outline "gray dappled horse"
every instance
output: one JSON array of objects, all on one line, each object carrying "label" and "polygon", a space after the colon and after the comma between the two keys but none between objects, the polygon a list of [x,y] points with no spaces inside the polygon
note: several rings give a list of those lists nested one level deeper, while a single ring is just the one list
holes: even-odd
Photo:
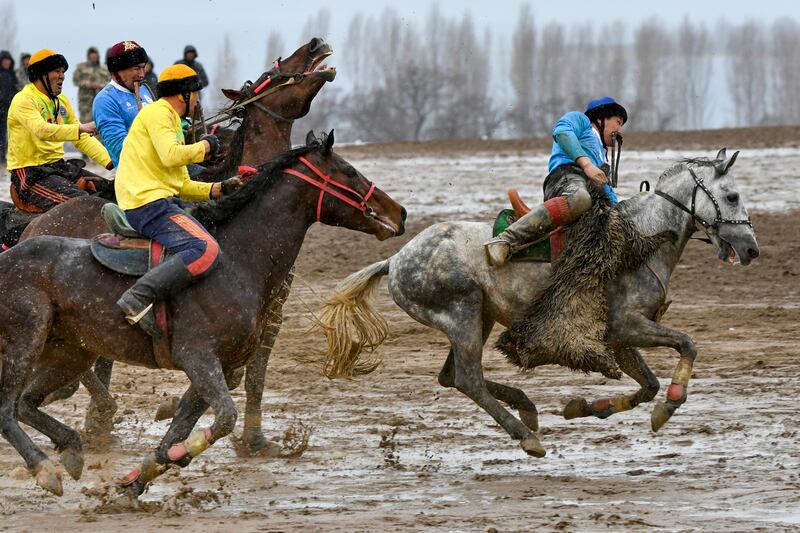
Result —
[{"label": "gray dappled horse", "polygon": [[[328,375],[348,374],[357,363],[358,352],[381,344],[388,332],[385,320],[377,314],[367,300],[382,275],[388,275],[388,287],[393,300],[415,320],[446,333],[452,346],[438,379],[443,387],[455,387],[489,413],[527,453],[541,458],[546,453],[534,433],[539,429],[536,407],[521,390],[484,379],[481,363],[483,347],[496,321],[508,327],[547,284],[552,265],[545,263],[515,262],[497,270],[488,265],[482,245],[491,235],[491,224],[472,222],[442,222],[425,229],[392,257],[373,264],[343,280],[328,301],[322,315],[330,349]],[[753,228],[730,171],[738,152],[728,159],[723,148],[714,160],[698,159],[680,161],[660,176],[654,192],[643,192],[618,204],[644,236],[673,231],[678,239],[662,244],[641,269],[617,277],[606,289],[609,310],[606,339],[620,368],[642,387],[633,394],[587,403],[583,398],[571,401],[563,411],[566,418],[589,416],[604,418],[653,399],[659,388],[658,380],[643,359],[637,347],[668,346],[681,354],[665,402],[656,404],[651,417],[652,429],[656,432],[686,399],[688,383],[697,350],[690,336],[657,323],[664,309],[670,277],[691,235],[701,228],[716,248],[719,259],[747,265],[760,254]],[[501,400],[520,413],[519,420],[497,401]]]}]

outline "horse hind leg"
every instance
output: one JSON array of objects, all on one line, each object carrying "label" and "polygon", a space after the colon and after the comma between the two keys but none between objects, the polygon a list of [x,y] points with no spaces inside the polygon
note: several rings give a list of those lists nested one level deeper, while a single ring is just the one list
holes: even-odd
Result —
[{"label": "horse hind leg", "polygon": [[266,328],[262,333],[260,346],[247,365],[245,378],[246,400],[244,423],[244,428],[241,439],[241,446],[237,446],[237,454],[245,456],[257,455],[273,457],[280,453],[280,445],[272,441],[266,439],[263,433],[262,424],[262,400],[268,362],[275,342],[281,327],[283,318],[283,306],[288,297],[294,277],[294,270],[292,270],[282,285],[280,292],[270,306]]},{"label": "horse hind leg", "polygon": [[32,377],[20,399],[18,407],[18,415],[21,421],[39,431],[51,439],[57,451],[61,453],[61,464],[70,476],[76,480],[81,478],[84,462],[83,449],[79,433],[48,414],[39,409],[48,394],[71,382],[90,365],[94,357],[82,349],[61,344],[49,343],[35,365]]},{"label": "horse hind leg", "polygon": [[101,374],[91,370],[88,370],[81,375],[80,380],[91,396],[90,403],[86,413],[84,424],[84,435],[95,445],[104,445],[111,442],[111,435],[114,425],[113,420],[118,408],[117,404],[111,395]]},{"label": "horse hind leg", "polygon": [[632,394],[616,396],[611,398],[605,398],[589,403],[583,398],[573,398],[565,407],[563,413],[564,418],[569,419],[592,416],[603,419],[615,414],[633,409],[641,403],[649,402],[654,398],[659,389],[659,382],[642,357],[639,351],[634,348],[623,348],[615,351],[615,358],[621,370],[640,384],[640,389]]},{"label": "horse hind leg", "polygon": [[[0,432],[25,460],[27,467],[40,487],[58,496],[63,494],[61,475],[46,455],[21,428],[17,419],[17,410],[18,402],[24,390],[31,370],[37,358],[42,352],[51,326],[52,312],[48,307],[43,306],[39,309],[28,309],[25,315],[31,319],[19,321],[0,316],[0,350],[3,355],[2,375],[0,377]],[[8,308],[0,303],[0,311]],[[18,335],[19,331],[26,331],[27,335]]]},{"label": "horse hind leg", "polygon": [[[520,445],[527,454],[537,457],[543,457],[546,452],[533,432],[503,407],[488,390],[481,366],[483,345],[486,335],[480,316],[471,317],[466,315],[453,322],[460,326],[446,331],[451,342],[451,351],[453,358],[453,384],[455,388],[470,398],[490,415],[513,438],[520,441]],[[480,301],[476,302],[463,302],[455,308],[466,309],[481,309]]]},{"label": "horse hind leg", "polygon": [[[538,411],[535,405],[521,389],[491,381],[485,380],[487,389],[494,398],[503,402],[513,409],[517,410],[521,421],[532,431],[536,433],[539,429]],[[441,386],[449,388],[455,387],[454,356],[452,347],[440,372],[438,380]],[[494,325],[494,321],[484,321],[483,338],[484,345]]]}]

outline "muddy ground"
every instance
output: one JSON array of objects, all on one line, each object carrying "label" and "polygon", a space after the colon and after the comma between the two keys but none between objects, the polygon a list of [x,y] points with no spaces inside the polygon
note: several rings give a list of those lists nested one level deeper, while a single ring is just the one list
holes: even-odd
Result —
[{"label": "muddy ground", "polygon": [[[593,399],[635,390],[635,382],[576,374],[556,367],[521,375],[489,347],[483,359],[488,377],[523,388],[540,409],[545,459],[528,458],[484,412],[455,390],[439,388],[435,378],[448,350],[445,337],[414,322],[391,302],[383,285],[376,301],[391,323],[391,337],[379,352],[385,363],[372,375],[349,381],[328,381],[314,364],[301,361],[323,350],[323,335],[308,329],[319,300],[344,276],[393,252],[418,231],[437,220],[483,217],[478,212],[440,207],[451,203],[441,178],[458,179],[462,172],[451,161],[481,151],[472,144],[433,144],[349,148],[341,151],[357,166],[391,169],[391,162],[414,157],[441,161],[424,191],[408,203],[429,205],[411,212],[408,235],[380,243],[369,237],[327,227],[312,227],[298,262],[298,277],[286,309],[286,320],[271,360],[264,403],[266,428],[274,439],[302,426],[313,428],[309,447],[299,459],[240,459],[227,439],[218,443],[182,471],[173,471],[156,480],[137,511],[108,503],[108,484],[129,471],[157,442],[168,423],[151,421],[158,400],[185,388],[183,375],[118,366],[111,386],[120,406],[114,449],[87,453],[87,466],[80,481],[65,480],[63,498],[47,495],[23,472],[21,459],[5,441],[0,441],[0,529],[37,531],[173,530],[214,531],[343,530],[598,531],[791,530],[800,529],[800,455],[797,399],[800,395],[800,266],[800,211],[775,211],[769,203],[752,212],[762,255],[751,267],[734,267],[720,262],[706,244],[691,242],[673,278],[670,293],[673,303],[663,323],[691,334],[700,349],[687,402],[657,435],[649,431],[650,404],[605,420],[564,420],[559,413],[568,400],[579,395]],[[642,152],[681,148],[714,152],[722,145],[757,149],[796,148],[796,138],[780,129],[718,133],[705,145],[702,136],[683,135],[640,142]],[[662,380],[662,398],[678,357],[668,349],[644,350],[648,362]],[[78,428],[88,399],[82,389],[75,397],[47,409]],[[527,150],[512,142],[484,147],[513,160]],[[780,165],[785,179],[800,181],[793,153]],[[772,156],[759,152],[747,163],[742,168],[769,168]],[[768,184],[751,177],[744,198]],[[400,183],[383,187],[405,203]],[[501,208],[502,198],[494,195],[486,209]],[[38,433],[34,437],[50,453],[53,447]],[[244,392],[235,391],[237,405],[244,406]]]}]

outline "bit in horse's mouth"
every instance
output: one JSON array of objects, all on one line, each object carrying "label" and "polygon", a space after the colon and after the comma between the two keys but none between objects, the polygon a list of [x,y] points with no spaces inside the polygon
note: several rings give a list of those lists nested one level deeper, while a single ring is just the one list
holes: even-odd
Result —
[{"label": "bit in horse's mouth", "polygon": [[306,72],[306,73],[317,72],[321,72],[329,69],[330,67],[323,60],[332,54],[332,51],[328,51],[315,58]]},{"label": "bit in horse's mouth", "polygon": [[727,256],[728,254],[727,262],[731,264],[739,264],[740,262],[733,246],[727,241],[723,240],[723,245],[727,250]]}]

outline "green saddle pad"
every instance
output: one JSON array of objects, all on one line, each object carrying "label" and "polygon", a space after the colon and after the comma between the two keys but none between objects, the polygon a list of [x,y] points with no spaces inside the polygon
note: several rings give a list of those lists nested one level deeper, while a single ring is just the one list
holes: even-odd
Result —
[{"label": "green saddle pad", "polygon": [[[511,256],[511,261],[551,262],[551,257],[550,238],[548,236],[531,244],[525,248],[518,251]],[[517,217],[513,209],[505,209],[498,214],[493,227],[493,236],[497,236],[509,226],[516,221]]]}]

